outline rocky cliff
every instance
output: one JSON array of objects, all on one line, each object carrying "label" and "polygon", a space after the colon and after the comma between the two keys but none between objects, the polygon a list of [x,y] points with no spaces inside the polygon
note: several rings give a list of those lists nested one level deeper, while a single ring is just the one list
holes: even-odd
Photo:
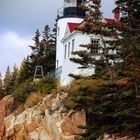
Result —
[{"label": "rocky cliff", "polygon": [[67,93],[58,93],[57,97],[54,98],[53,95],[49,95],[44,98],[38,104],[33,107],[30,108],[26,107],[25,111],[24,111],[20,114],[15,113],[17,112],[10,113],[11,108],[14,103],[13,97],[9,96],[8,96],[4,98],[0,101],[0,108],[1,106],[0,115],[0,132],[1,140],[73,140],[78,139],[78,138],[77,134],[81,133],[84,131],[76,127],[79,125],[85,125],[86,123],[85,111],[83,110],[76,112],[71,111],[67,113],[64,112],[63,102],[67,96]]},{"label": "rocky cliff", "polygon": [[[77,126],[82,125],[86,125],[86,115],[84,110],[78,111],[79,112],[70,111],[66,111],[63,105],[65,100],[66,100],[67,94],[68,93],[58,93],[56,97],[53,96],[55,95],[48,95],[41,100],[38,104],[30,108],[26,106],[25,109],[22,113],[18,114],[16,111],[12,112],[13,108],[12,107],[14,104],[14,100],[11,96],[7,96],[0,101],[0,140],[78,140],[79,138],[78,134],[82,133],[85,131],[77,127]],[[124,138],[116,138],[116,137],[105,134],[102,138],[99,138],[99,140],[134,140],[134,138],[122,137]]]}]

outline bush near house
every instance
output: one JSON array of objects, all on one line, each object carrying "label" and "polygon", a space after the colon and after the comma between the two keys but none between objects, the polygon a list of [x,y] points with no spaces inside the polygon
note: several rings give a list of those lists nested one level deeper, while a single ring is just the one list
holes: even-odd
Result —
[{"label": "bush near house", "polygon": [[34,83],[35,86],[37,91],[44,94],[45,96],[45,94],[49,94],[52,93],[53,90],[56,89],[56,80],[55,79],[48,76],[45,77]]}]

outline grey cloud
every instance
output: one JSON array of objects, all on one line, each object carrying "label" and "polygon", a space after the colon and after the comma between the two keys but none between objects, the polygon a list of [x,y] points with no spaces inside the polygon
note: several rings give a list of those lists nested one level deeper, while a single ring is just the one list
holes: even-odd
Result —
[{"label": "grey cloud", "polygon": [[34,31],[37,28],[44,28],[42,27],[46,24],[48,24],[51,26],[53,26],[55,19],[57,11],[57,9],[63,5],[63,1],[61,0],[58,3],[58,0],[50,0],[52,1],[46,0],[0,0],[0,27],[3,28],[9,28],[9,29],[21,31],[29,33]]},{"label": "grey cloud", "polygon": [[[56,16],[57,13],[57,9],[63,6],[63,0],[0,0],[0,28],[6,28],[14,30],[16,30],[19,32],[27,33],[27,34],[31,33],[33,34],[36,29],[36,28],[43,29],[44,25],[47,24],[48,24],[52,27],[54,23]],[[113,16],[112,12],[114,0],[102,0],[102,11],[104,11],[104,15],[107,17],[111,17]]]}]

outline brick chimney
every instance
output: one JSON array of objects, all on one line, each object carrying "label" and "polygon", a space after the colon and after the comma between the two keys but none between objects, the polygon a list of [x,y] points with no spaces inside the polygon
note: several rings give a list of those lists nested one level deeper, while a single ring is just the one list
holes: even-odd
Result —
[{"label": "brick chimney", "polygon": [[120,20],[120,16],[121,12],[119,7],[115,8],[113,12],[114,12],[114,19],[118,22]]}]

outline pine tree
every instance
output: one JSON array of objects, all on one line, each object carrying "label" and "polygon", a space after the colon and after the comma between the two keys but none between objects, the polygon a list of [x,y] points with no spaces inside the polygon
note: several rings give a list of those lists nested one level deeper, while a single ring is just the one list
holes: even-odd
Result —
[{"label": "pine tree", "polygon": [[[79,68],[95,68],[96,72],[100,70],[100,74],[96,73],[94,74],[100,76],[100,78],[109,78],[110,80],[114,81],[113,70],[113,64],[114,66],[116,62],[119,61],[119,56],[117,53],[117,45],[115,44],[116,40],[112,37],[117,35],[115,28],[116,24],[115,22],[111,24],[112,23],[108,23],[103,19],[102,14],[100,10],[101,4],[101,0],[91,0],[93,1],[89,1],[88,0],[86,8],[88,14],[87,15],[85,18],[82,26],[79,26],[77,30],[80,30],[81,32],[93,35],[94,34],[98,39],[89,44],[85,45],[85,44],[80,46],[83,47],[87,49],[88,50],[77,51],[72,54],[77,55],[80,57],[78,58],[71,58],[72,61],[76,63],[78,63],[82,66]],[[108,75],[105,77],[105,72]],[[101,76],[101,72],[102,70],[102,74]]]},{"label": "pine tree", "polygon": [[135,91],[137,95],[140,87],[139,83],[140,83],[140,44],[140,8],[140,4],[139,0],[116,0],[117,7],[115,8],[120,8],[122,15],[121,22],[123,26],[122,30],[120,30],[122,38],[120,41],[121,49],[121,54],[123,61],[122,69],[122,73],[128,78],[130,83],[130,87],[135,90]]},{"label": "pine tree", "polygon": [[31,48],[34,50],[35,50],[35,53],[37,51],[40,41],[40,33],[38,29],[37,29],[35,33],[35,37],[34,35],[33,39],[35,47]]},{"label": "pine tree", "polygon": [[2,76],[0,72],[0,89],[4,88],[3,87]]},{"label": "pine tree", "polygon": [[17,84],[18,72],[18,66],[17,68],[16,64],[14,64],[13,71],[11,74],[11,82],[12,86],[11,84],[12,88],[12,93],[15,89]]},{"label": "pine tree", "polygon": [[44,44],[45,46],[45,60],[46,62],[44,64],[44,68],[45,74],[46,74],[51,71],[55,69],[55,59],[56,49],[56,45],[55,30],[54,32],[53,30],[54,34],[49,32],[51,31],[50,30],[48,26],[45,26],[43,34],[44,32],[46,37],[45,40]]},{"label": "pine tree", "polygon": [[4,97],[4,93],[3,82],[1,72],[0,74],[0,98]]},{"label": "pine tree", "polygon": [[33,77],[35,70],[35,69],[37,65],[41,65],[40,61],[41,63],[43,56],[44,58],[44,52],[43,54],[44,50],[44,45],[43,45],[39,42],[41,41],[40,38],[41,35],[38,29],[37,30],[35,33],[35,36],[33,37],[34,45],[32,46],[28,46],[31,48],[32,52],[30,56],[29,57],[30,73],[28,74],[32,77]]},{"label": "pine tree", "polygon": [[28,58],[24,58],[21,64],[18,74],[17,81],[17,85],[21,83],[26,82],[24,81],[30,78],[34,78],[30,76],[33,76],[29,74],[31,74],[31,70],[30,65],[29,56],[26,57]]},{"label": "pine tree", "polygon": [[4,85],[5,95],[10,94],[12,93],[10,93],[11,89],[11,74],[10,67],[8,66],[6,71],[5,74],[4,81]]},{"label": "pine tree", "polygon": [[49,40],[50,36],[50,29],[48,25],[45,25],[43,33],[43,37],[44,41],[45,41]]},{"label": "pine tree", "polygon": [[57,33],[57,24],[58,16],[55,20],[55,22],[54,27],[52,31],[53,33],[50,34],[50,35],[54,42],[54,46],[56,46]]}]

